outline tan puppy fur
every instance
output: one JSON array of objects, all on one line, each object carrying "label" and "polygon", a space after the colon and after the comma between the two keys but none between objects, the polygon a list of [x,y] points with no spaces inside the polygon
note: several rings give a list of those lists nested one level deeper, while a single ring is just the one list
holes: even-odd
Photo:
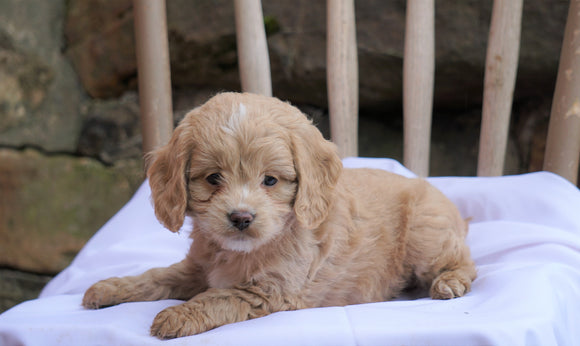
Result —
[{"label": "tan puppy fur", "polygon": [[179,230],[187,214],[193,218],[193,245],[184,260],[167,268],[155,268],[135,277],[113,278],[96,283],[84,294],[83,305],[88,308],[98,308],[131,301],[146,301],[172,298],[186,300],[181,304],[162,310],[153,321],[150,333],[161,338],[172,338],[200,333],[222,325],[263,316],[278,311],[383,301],[391,299],[410,286],[419,286],[430,290],[430,296],[436,300],[464,296],[477,274],[465,240],[467,226],[455,207],[443,194],[423,180],[406,178],[379,170],[363,169],[344,169],[333,144],[327,141],[298,109],[277,99],[249,94],[222,93],[190,112],[175,130],[169,144],[151,154],[148,175],[157,217],[171,232]]}]

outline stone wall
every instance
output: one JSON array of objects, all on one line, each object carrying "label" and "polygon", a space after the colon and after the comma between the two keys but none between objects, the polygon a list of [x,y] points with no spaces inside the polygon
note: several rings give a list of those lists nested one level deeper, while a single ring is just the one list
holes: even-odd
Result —
[{"label": "stone wall", "polygon": [[[23,299],[33,298],[48,278],[64,268],[92,234],[127,201],[143,179],[131,0],[31,0],[0,2],[0,311]],[[492,1],[470,0],[437,0],[436,5],[436,63],[435,100],[431,171],[435,175],[473,175],[475,170],[486,44]],[[356,0],[360,90],[360,156],[402,157],[401,113],[402,63],[406,1]],[[167,0],[168,21],[175,117],[176,122],[189,109],[219,90],[239,90],[232,0]],[[540,169],[550,102],[553,91],[568,1],[526,0],[524,4],[521,52],[506,170],[510,174]],[[328,136],[325,76],[325,1],[263,1],[275,96],[294,102],[314,118]]]}]

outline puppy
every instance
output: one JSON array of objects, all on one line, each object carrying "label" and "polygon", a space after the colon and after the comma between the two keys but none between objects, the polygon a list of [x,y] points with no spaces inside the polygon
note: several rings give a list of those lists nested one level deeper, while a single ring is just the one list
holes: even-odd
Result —
[{"label": "puppy", "polygon": [[344,169],[335,148],[298,109],[277,99],[250,94],[222,93],[190,112],[177,127],[169,143],[151,154],[148,176],[157,218],[172,232],[179,231],[186,215],[193,219],[192,246],[184,260],[167,268],[152,269],[139,276],[107,279],[94,284],[84,295],[83,306],[94,309],[126,302],[168,299],[180,299],[186,302],[161,311],[152,322],[151,334],[160,338],[171,338],[197,334],[225,324],[256,318],[279,311],[384,301],[395,297],[410,286],[428,289],[433,299],[447,299],[463,296],[468,290],[477,273],[465,241],[468,225],[460,216],[455,206],[440,192],[423,180],[406,178],[380,170],[364,169]]}]

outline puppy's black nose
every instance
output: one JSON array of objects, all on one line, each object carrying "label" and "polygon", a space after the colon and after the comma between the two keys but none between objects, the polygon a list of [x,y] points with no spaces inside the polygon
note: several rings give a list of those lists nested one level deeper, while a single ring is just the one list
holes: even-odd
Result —
[{"label": "puppy's black nose", "polygon": [[251,224],[254,219],[255,215],[249,212],[243,211],[234,211],[228,215],[231,222],[234,227],[241,231],[245,230]]}]

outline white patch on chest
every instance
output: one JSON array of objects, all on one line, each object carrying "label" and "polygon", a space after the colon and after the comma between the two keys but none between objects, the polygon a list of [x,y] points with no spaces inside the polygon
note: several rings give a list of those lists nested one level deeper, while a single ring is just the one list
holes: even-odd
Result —
[{"label": "white patch on chest", "polygon": [[228,134],[233,135],[240,131],[241,125],[247,116],[247,111],[246,106],[242,103],[238,104],[238,108],[233,110],[232,114],[228,120],[227,124],[222,126],[222,130]]}]

